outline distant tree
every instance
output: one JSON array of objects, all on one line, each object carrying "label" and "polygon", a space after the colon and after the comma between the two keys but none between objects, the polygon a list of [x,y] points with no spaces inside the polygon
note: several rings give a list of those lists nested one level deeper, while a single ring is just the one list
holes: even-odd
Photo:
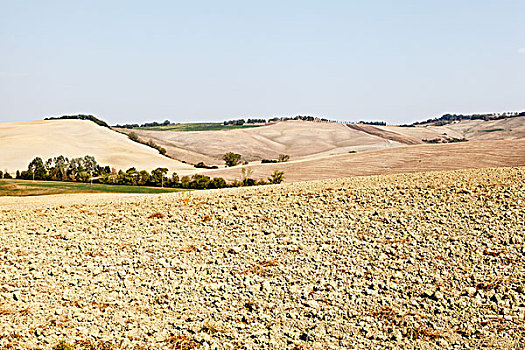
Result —
[{"label": "distant tree", "polygon": [[236,154],[232,152],[228,152],[223,156],[223,160],[224,160],[227,166],[231,167],[239,164],[241,160],[241,156],[240,154]]},{"label": "distant tree", "polygon": [[222,188],[227,187],[227,183],[226,182],[223,178],[217,177],[215,179],[214,177],[211,183],[214,186],[211,188]]},{"label": "distant tree", "polygon": [[145,185],[149,182],[150,178],[150,176],[149,172],[145,170],[140,170],[142,171],[138,172],[138,177],[137,175],[136,181],[137,185]]},{"label": "distant tree", "polygon": [[242,182],[242,186],[254,186],[256,183],[256,181],[252,178],[244,178]]},{"label": "distant tree", "polygon": [[242,178],[243,180],[251,177],[253,173],[253,169],[251,168],[242,168],[241,170]]},{"label": "distant tree", "polygon": [[83,164],[84,170],[88,173],[92,175],[95,174],[96,170],[98,165],[95,159],[95,157],[87,155],[83,157]]},{"label": "distant tree", "polygon": [[285,154],[280,154],[279,157],[279,162],[287,162],[290,158],[290,156]]},{"label": "distant tree", "polygon": [[192,180],[190,183],[190,188],[199,189],[206,189],[210,187],[210,183],[211,181],[210,177],[203,175],[199,174],[195,174],[194,176],[193,174]]},{"label": "distant tree", "polygon": [[140,142],[140,140],[138,136],[135,132],[131,132],[128,134],[128,138],[133,141],[136,142]]},{"label": "distant tree", "polygon": [[284,172],[276,170],[275,170],[268,179],[268,182],[272,184],[280,184],[284,179]]},{"label": "distant tree", "polygon": [[36,179],[40,180],[44,179],[47,174],[47,171],[44,164],[43,160],[39,157],[35,157],[30,163],[28,166],[28,172]]},{"label": "distant tree", "polygon": [[0,179],[5,178],[3,177],[3,173],[1,170],[0,172]]},{"label": "distant tree", "polygon": [[158,186],[163,184],[163,183],[167,182],[167,177],[166,179],[165,175],[168,171],[168,169],[166,168],[159,168],[161,167],[154,169],[151,173],[150,182],[154,185]]},{"label": "distant tree", "polygon": [[61,155],[58,156],[53,159],[54,165],[54,167],[51,172],[52,172],[52,178],[59,180],[63,180],[65,178],[69,164],[69,160],[68,158]]},{"label": "distant tree", "polygon": [[6,170],[3,175],[3,178],[6,179],[12,179],[12,177],[10,173]]},{"label": "distant tree", "polygon": [[180,181],[181,183],[181,187],[185,188],[189,188],[189,184],[191,180],[189,176],[183,176]]},{"label": "distant tree", "polygon": [[177,185],[180,181],[178,174],[175,172],[173,172],[171,179],[171,180],[173,183],[177,183]]}]

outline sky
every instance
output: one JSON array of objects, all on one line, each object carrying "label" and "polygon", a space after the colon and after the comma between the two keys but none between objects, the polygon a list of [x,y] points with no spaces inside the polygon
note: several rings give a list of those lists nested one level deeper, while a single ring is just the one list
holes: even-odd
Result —
[{"label": "sky", "polygon": [[96,115],[112,124],[119,123],[169,120],[173,122],[214,121],[242,118],[268,118],[276,116],[314,115],[336,120],[381,120],[396,124],[426,119],[448,113],[481,113],[525,110],[525,0],[401,0],[249,1],[132,1],[54,1],[0,0],[0,122],[42,119],[48,116],[83,113]]}]

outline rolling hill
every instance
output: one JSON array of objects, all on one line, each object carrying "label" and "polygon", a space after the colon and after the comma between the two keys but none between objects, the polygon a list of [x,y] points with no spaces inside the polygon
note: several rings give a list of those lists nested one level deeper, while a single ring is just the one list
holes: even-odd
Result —
[{"label": "rolling hill", "polygon": [[367,151],[354,154],[346,154],[293,161],[285,163],[269,164],[253,164],[223,169],[200,171],[206,175],[212,177],[222,177],[228,180],[242,179],[241,168],[247,168],[252,178],[266,178],[275,170],[284,171],[286,182],[291,182],[371,175],[421,172],[443,170],[520,166],[525,166],[525,139],[520,140],[494,140],[439,144],[425,144]]},{"label": "rolling hill", "polygon": [[[70,158],[93,154],[100,164],[124,170],[130,167],[148,170],[161,166],[182,176],[198,173],[222,177],[231,180],[242,177],[240,167],[249,167],[254,178],[265,178],[276,169],[284,171],[287,182],[349,176],[466,168],[517,166],[525,166],[525,116],[496,120],[463,120],[439,126],[429,124],[407,127],[296,121],[284,121],[254,128],[227,130],[189,131],[169,131],[109,128],[99,126],[89,121],[77,120],[51,120],[0,124],[0,170],[16,171],[26,169],[29,162],[37,155],[44,159],[62,154]],[[154,149],[132,141],[124,134],[134,131],[144,141],[150,140],[166,149],[168,154],[176,160],[162,156]],[[225,169],[222,157],[227,152],[240,153],[249,164]],[[261,159],[276,159],[281,154],[289,154],[290,162],[275,164],[261,164]],[[202,162],[208,165],[218,165],[221,169],[211,170],[196,169],[191,164]],[[447,143],[464,138],[470,142]],[[429,139],[439,144],[428,144]]]},{"label": "rolling hill", "polygon": [[[211,165],[223,165],[222,156],[229,151],[241,154],[244,160],[250,162],[277,158],[279,154],[288,154],[292,160],[302,160],[358,152],[384,149],[402,146],[423,144],[429,141],[446,143],[454,140],[465,139],[469,141],[490,140],[513,140],[525,138],[525,116],[499,120],[465,120],[441,126],[421,125],[412,127],[390,126],[375,126],[363,124],[347,124],[298,121],[285,121],[254,128],[232,130],[200,131],[187,132],[181,131],[133,130],[141,139],[152,140],[166,149],[168,154],[174,158],[194,164],[201,162]],[[120,132],[129,133],[130,129],[115,129]]]},{"label": "rolling hill", "polygon": [[[300,159],[346,153],[350,151],[358,151],[387,148],[403,144],[385,138],[350,128],[344,124],[330,123],[320,123],[301,121],[286,121],[255,128],[231,130],[184,132],[144,130],[132,130],[145,140],[152,140],[166,149],[168,154],[174,158],[192,163],[203,162],[207,164],[224,164],[222,157],[227,152],[233,152],[241,154],[246,161],[259,161],[263,159],[277,158],[279,154],[288,154],[293,159]],[[119,131],[130,133],[128,129],[118,129]]]},{"label": "rolling hill", "polygon": [[164,167],[182,174],[191,171],[193,167],[160,155],[155,149],[133,142],[123,135],[89,121],[77,120],[47,120],[43,121],[17,122],[13,123],[0,123],[0,169],[13,173],[17,170],[24,170],[34,157],[39,156],[44,159],[61,155],[71,158],[91,155],[95,157],[99,164],[125,170],[131,167],[139,169],[151,170],[158,167]]}]

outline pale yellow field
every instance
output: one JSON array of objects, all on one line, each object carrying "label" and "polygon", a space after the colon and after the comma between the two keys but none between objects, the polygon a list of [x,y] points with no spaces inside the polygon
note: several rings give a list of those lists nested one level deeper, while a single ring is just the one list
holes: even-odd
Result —
[{"label": "pale yellow field", "polygon": [[45,160],[48,158],[63,155],[70,158],[91,155],[101,164],[124,170],[133,167],[140,169],[151,170],[158,167],[164,167],[179,173],[184,173],[194,168],[193,167],[160,155],[157,150],[131,141],[125,135],[117,133],[107,128],[99,126],[89,121],[75,120],[58,120],[54,121],[35,121],[11,123],[0,123],[0,170],[13,172],[27,169],[27,165],[34,157],[39,156]]}]

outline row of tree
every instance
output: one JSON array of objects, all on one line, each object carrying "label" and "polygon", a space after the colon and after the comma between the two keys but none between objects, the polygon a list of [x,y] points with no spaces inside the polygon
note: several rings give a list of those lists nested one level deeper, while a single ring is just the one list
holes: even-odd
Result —
[{"label": "row of tree", "polygon": [[5,173],[1,171],[0,172],[0,179],[11,179],[12,177],[8,171],[6,169]]},{"label": "row of tree", "polygon": [[358,124],[372,125],[379,126],[385,126],[387,125],[386,122],[382,121],[359,121]]},{"label": "row of tree", "polygon": [[[223,155],[223,160],[225,161],[225,165],[229,167],[238,165],[242,163],[242,155],[231,152],[229,152]],[[280,154],[277,159],[265,159],[261,160],[261,163],[281,163],[289,161],[290,157],[289,155],[285,154]],[[198,167],[206,167],[204,166],[195,166]],[[246,164],[249,162],[243,162]]]},{"label": "row of tree", "polygon": [[127,135],[129,139],[135,142],[140,143],[155,149],[162,155],[167,156],[166,153],[167,152],[165,148],[161,146],[154,143],[153,140],[145,141],[139,138],[139,137],[135,132],[131,132]]},{"label": "row of tree", "polygon": [[149,122],[141,124],[140,125],[135,123],[133,124],[127,124],[119,125],[121,124],[116,124],[115,127],[119,128],[123,128],[130,129],[142,127],[151,127],[166,126],[171,125],[171,122],[168,120],[166,120],[162,122]]},{"label": "row of tree", "polygon": [[423,121],[419,122],[415,122],[409,125],[400,125],[403,126],[413,126],[425,124],[432,124],[438,126],[449,124],[456,121],[467,120],[498,120],[516,117],[520,117],[525,116],[525,112],[505,112],[498,114],[499,113],[465,115],[461,114],[445,114],[440,117],[433,118]]},{"label": "row of tree", "polygon": [[83,157],[69,159],[61,155],[57,157],[50,158],[44,162],[42,158],[36,156],[29,164],[27,170],[16,172],[16,179],[86,182],[109,184],[139,186],[156,186],[195,189],[208,189],[271,184],[281,183],[284,179],[284,173],[277,170],[266,180],[256,179],[251,178],[243,168],[242,179],[228,183],[225,179],[218,177],[213,178],[203,175],[184,176],[180,179],[176,172],[167,177],[168,169],[160,167],[149,172],[145,170],[138,170],[133,167],[125,171],[99,165],[94,157],[87,155]]},{"label": "row of tree", "polygon": [[263,119],[252,118],[245,120],[246,119],[241,119],[224,121],[223,124],[223,125],[227,126],[228,125],[235,125],[254,124],[265,124],[267,123],[266,119]]},{"label": "row of tree", "polygon": [[61,120],[65,119],[80,120],[88,120],[93,122],[97,124],[98,125],[105,127],[109,127],[109,125],[104,121],[92,115],[86,115],[80,114],[78,115],[66,115],[59,117],[48,117],[43,119],[46,120]]}]

